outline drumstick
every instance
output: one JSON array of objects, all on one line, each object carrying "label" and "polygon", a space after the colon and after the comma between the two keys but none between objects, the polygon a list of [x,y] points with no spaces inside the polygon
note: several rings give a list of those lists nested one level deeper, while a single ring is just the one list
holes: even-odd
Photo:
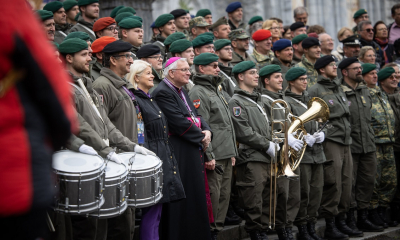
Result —
[{"label": "drumstick", "polygon": [[46,221],[48,225],[50,232],[55,232],[55,229],[50,217],[47,211],[46,212]]}]

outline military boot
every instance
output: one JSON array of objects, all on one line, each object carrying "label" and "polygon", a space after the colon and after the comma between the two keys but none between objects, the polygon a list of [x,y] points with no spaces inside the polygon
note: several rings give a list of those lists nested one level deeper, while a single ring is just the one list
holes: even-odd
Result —
[{"label": "military boot", "polygon": [[396,221],[399,222],[400,222],[400,209],[399,204],[395,203],[391,203],[390,206],[390,215],[391,219]]},{"label": "military boot", "polygon": [[285,228],[287,236],[289,240],[294,240],[295,239],[293,235],[292,228],[293,227],[288,227],[286,228]]},{"label": "military boot", "polygon": [[335,221],[337,229],[343,233],[347,234],[350,237],[362,237],[363,235],[363,233],[357,229],[358,230],[354,230],[347,225],[345,219],[343,212],[336,217]]},{"label": "military boot", "polygon": [[320,238],[317,234],[315,228],[315,223],[311,221],[307,222],[307,227],[308,233],[311,237],[312,239],[317,240],[323,240],[323,238]]},{"label": "military boot", "polygon": [[355,214],[356,209],[355,208],[351,208],[347,214],[347,217],[346,222],[347,226],[353,230],[353,231],[357,232],[362,233],[362,231],[360,231],[357,227],[356,223]]},{"label": "military boot", "polygon": [[257,231],[254,231],[248,232],[250,236],[250,239],[253,240],[263,240],[261,236],[259,231],[255,230]]},{"label": "military boot", "polygon": [[211,240],[217,240],[218,238],[218,232],[214,231],[211,231]]},{"label": "military boot", "polygon": [[343,233],[337,229],[335,223],[335,219],[333,218],[325,218],[326,226],[325,232],[324,234],[324,238],[328,240],[348,240],[349,238],[349,236]]},{"label": "military boot", "polygon": [[267,232],[265,231],[261,231],[260,234],[262,240],[268,240]]},{"label": "military boot", "polygon": [[378,213],[378,210],[376,209],[371,209],[370,211],[369,209],[368,217],[369,221],[375,225],[380,226],[381,226],[385,229],[389,227],[388,226],[385,222],[383,222]]},{"label": "military boot", "polygon": [[242,219],[237,215],[236,214],[233,209],[229,207],[228,210],[228,211],[225,218],[224,224],[227,225],[237,225],[241,223],[242,221]]},{"label": "military boot", "polygon": [[299,231],[298,238],[296,239],[301,240],[313,240],[313,238],[309,235],[307,227],[307,225],[303,224],[305,225],[299,225],[297,226]]},{"label": "military boot", "polygon": [[287,235],[286,229],[284,228],[278,228],[280,229],[276,229],[276,230],[279,240],[289,240],[288,236]]},{"label": "military boot", "polygon": [[364,232],[381,232],[385,229],[381,226],[376,225],[369,221],[367,212],[369,211],[366,209],[360,209],[358,210],[357,225],[358,229],[359,229]]},{"label": "military boot", "polygon": [[389,219],[387,216],[387,208],[385,207],[378,207],[377,212],[378,210],[378,214],[383,222],[384,222],[390,227],[396,227],[398,225],[397,221]]}]

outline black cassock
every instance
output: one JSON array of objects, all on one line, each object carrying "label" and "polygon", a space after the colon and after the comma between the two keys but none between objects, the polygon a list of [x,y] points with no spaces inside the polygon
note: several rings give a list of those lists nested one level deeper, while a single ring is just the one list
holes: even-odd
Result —
[{"label": "black cassock", "polygon": [[164,204],[161,220],[160,229],[160,238],[164,240],[206,240],[210,239],[210,231],[205,190],[204,167],[204,153],[198,149],[202,146],[201,141],[204,137],[202,130],[211,130],[208,125],[198,114],[189,97],[184,89],[182,90],[187,102],[195,116],[201,119],[201,129],[187,119],[190,115],[184,103],[176,92],[172,89],[163,81],[162,81],[152,94],[158,105],[163,113],[167,117],[170,135],[170,140],[174,149],[174,153],[177,160],[183,186],[186,194],[186,198],[177,202]]}]

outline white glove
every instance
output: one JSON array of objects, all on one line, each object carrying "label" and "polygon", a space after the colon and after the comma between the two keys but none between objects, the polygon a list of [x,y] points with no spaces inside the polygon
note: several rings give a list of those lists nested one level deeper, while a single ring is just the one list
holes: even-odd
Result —
[{"label": "white glove", "polygon": [[324,141],[325,137],[325,136],[324,132],[320,132],[318,133],[314,133],[314,137],[316,138],[316,143],[322,143]]},{"label": "white glove", "polygon": [[134,151],[141,154],[145,155],[149,155],[147,154],[155,156],[157,155],[153,152],[145,148],[138,145],[137,144],[134,148]]},{"label": "white glove", "polygon": [[289,146],[296,150],[297,151],[299,151],[303,146],[303,141],[297,139],[292,135],[296,134],[294,133],[288,135],[288,142]]},{"label": "white glove", "polygon": [[115,152],[110,152],[107,156],[108,159],[112,161],[113,161],[118,164],[122,164],[122,161],[119,157]]},{"label": "white glove", "polygon": [[91,147],[85,144],[84,144],[80,146],[78,150],[81,153],[92,155],[98,155],[98,153]]},{"label": "white glove", "polygon": [[273,158],[274,157],[275,157],[275,149],[277,146],[277,150],[276,151],[279,151],[280,149],[280,148],[279,144],[275,143],[271,141],[269,145],[269,147],[267,151],[266,152],[267,154]]},{"label": "white glove", "polygon": [[308,134],[304,136],[305,142],[306,142],[308,146],[312,147],[316,141],[316,138],[314,136],[307,133]]}]

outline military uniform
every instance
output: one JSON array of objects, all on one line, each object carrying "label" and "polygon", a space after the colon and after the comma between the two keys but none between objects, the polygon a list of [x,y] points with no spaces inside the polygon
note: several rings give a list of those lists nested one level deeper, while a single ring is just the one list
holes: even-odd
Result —
[{"label": "military uniform", "polygon": [[163,56],[163,63],[166,59],[166,51],[165,47],[164,42],[166,38],[162,37],[161,34],[159,34],[157,35],[152,37],[151,41],[150,39],[150,43],[151,43],[158,46],[159,47],[161,51],[161,55]]},{"label": "military uniform", "polygon": [[92,57],[93,59],[94,60],[90,63],[90,67],[89,74],[93,81],[100,77],[101,76],[100,72],[103,67],[103,65],[99,62],[98,62],[96,58]]},{"label": "military uniform", "polygon": [[239,63],[243,61],[251,61],[255,62],[255,60],[246,52],[245,51],[245,55],[244,59],[241,55],[238,54],[234,51],[233,50],[232,56],[232,60],[229,62],[234,66]]},{"label": "military uniform", "polygon": [[218,65],[221,71],[220,71],[219,75],[223,80],[221,84],[222,89],[227,93],[230,97],[233,96],[235,87],[238,85],[238,84],[233,74],[232,73],[232,68],[233,66],[229,63],[228,62],[228,66],[224,66],[223,64],[219,62]]},{"label": "military uniform", "polygon": [[240,22],[237,28],[236,26],[235,26],[229,18],[228,22],[229,26],[230,26],[231,30],[235,30],[240,28],[245,29],[246,27],[246,26],[245,22]]},{"label": "military uniform", "polygon": [[[245,56],[243,57],[237,53],[236,53],[234,49],[233,48],[232,56],[232,60],[229,62],[233,65],[231,66],[234,66],[239,63],[245,61],[251,61],[255,63],[257,62],[246,52],[245,51]],[[233,30],[229,33],[229,40],[232,41],[236,40],[237,39],[248,39],[249,37],[243,27],[239,29]]]},{"label": "military uniform", "polygon": [[79,16],[79,18],[77,22],[70,30],[70,32],[84,32],[88,34],[92,40],[95,40],[96,38],[96,36],[92,29],[93,29],[93,26],[94,22],[92,23],[88,22],[84,20],[83,20],[82,16]]},{"label": "military uniform", "polygon": [[295,67],[301,67],[306,69],[307,70],[307,74],[308,80],[307,78],[308,84],[308,88],[309,88],[314,85],[317,81],[318,76],[318,72],[314,69],[314,64],[313,64],[303,55],[301,60],[297,65],[296,63]]},{"label": "military uniform", "polygon": [[231,157],[235,157],[238,155],[236,147],[235,134],[231,117],[231,111],[229,110],[227,101],[219,89],[222,80],[219,76],[205,75],[196,75],[193,79],[195,85],[189,93],[189,96],[198,112],[208,124],[213,132],[214,136],[210,144],[205,153],[209,160],[215,159],[217,164],[223,169],[223,173],[219,174],[214,170],[207,170],[207,176],[213,209],[214,222],[210,224],[211,231],[218,232],[223,229],[225,217],[228,209],[232,174],[232,164]]},{"label": "military uniform", "polygon": [[70,30],[73,26],[74,25],[68,23],[63,26],[58,24],[55,24],[55,31],[54,42],[61,44],[70,31]]},{"label": "military uniform", "polygon": [[257,68],[260,69],[265,66],[271,64],[271,63],[275,56],[274,55],[273,51],[268,51],[270,52],[266,55],[264,55],[260,53],[259,54],[255,48],[250,56],[251,56],[255,61]]},{"label": "military uniform", "polygon": [[195,40],[194,39],[193,35],[191,30],[196,27],[210,27],[210,24],[205,21],[204,17],[200,16],[194,18],[189,21],[189,36],[188,40],[191,41]]},{"label": "military uniform", "polygon": [[[282,89],[285,90],[287,88],[288,84],[285,78],[285,76],[288,70],[291,68],[295,66],[296,65],[292,62],[289,67],[283,64],[278,58],[274,58],[271,63],[271,64],[275,64],[280,66],[281,67],[282,79],[283,77]],[[259,84],[260,86],[260,83]]]},{"label": "military uniform", "polygon": [[292,63],[294,64],[298,64],[301,60],[301,58],[298,58],[294,53],[293,56]]}]

